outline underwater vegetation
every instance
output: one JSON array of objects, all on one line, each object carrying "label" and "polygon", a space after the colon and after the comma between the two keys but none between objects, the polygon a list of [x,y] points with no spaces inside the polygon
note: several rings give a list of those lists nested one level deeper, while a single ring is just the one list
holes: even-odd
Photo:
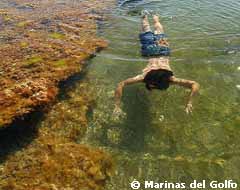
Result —
[{"label": "underwater vegetation", "polygon": [[[67,79],[76,73],[81,73],[87,59],[92,57],[96,52],[108,46],[106,41],[97,37],[97,28],[96,21],[104,19],[102,13],[107,6],[113,6],[112,1],[98,1],[94,0],[84,1],[62,1],[12,0],[7,2],[0,2],[0,49],[0,123],[1,133],[11,125],[11,123],[40,108],[46,108],[47,104],[55,101],[59,91],[59,83]],[[46,110],[47,119],[43,122],[35,123],[36,129],[31,142],[21,142],[17,139],[11,139],[11,144],[23,144],[23,149],[16,148],[17,151],[7,151],[8,155],[3,155],[6,150],[1,150],[0,165],[0,190],[53,190],[62,189],[71,190],[80,189],[84,190],[103,189],[106,181],[113,172],[113,162],[109,154],[86,145],[77,144],[77,139],[85,134],[87,123],[87,113],[93,103],[93,98],[85,82],[78,89],[78,96],[74,98],[70,91],[64,93],[71,99],[67,106],[60,101],[53,105],[51,110]],[[17,138],[19,134],[13,135]],[[26,123],[27,128],[30,123]]]},{"label": "underwater vegetation", "polygon": [[[7,190],[38,189],[45,190],[56,189],[101,189],[107,179],[111,174],[111,160],[106,154],[101,151],[92,149],[75,143],[60,143],[56,140],[52,140],[47,144],[42,144],[42,146],[36,149],[32,147],[27,150],[24,154],[20,153],[14,156],[10,157],[8,162],[3,170],[5,179],[1,181],[1,189]],[[20,156],[22,160],[19,160]]]},{"label": "underwater vegetation", "polygon": [[[77,143],[78,139],[84,136],[87,126],[87,113],[94,101],[93,97],[87,83],[81,83],[80,87],[76,90],[67,89],[68,93],[63,93],[63,100],[53,105],[51,110],[45,114],[46,119],[37,126],[34,140],[25,148],[13,154],[9,155],[5,162],[0,165],[0,188],[6,190],[18,190],[27,189],[40,190],[73,189],[71,190],[80,189],[88,190],[97,189],[103,189],[106,181],[113,174],[114,170],[113,162],[110,155],[103,151],[86,145],[81,145]],[[79,109],[73,109],[77,107]]]},{"label": "underwater vegetation", "polygon": [[34,110],[35,107],[43,105],[54,100],[58,91],[58,83],[75,73],[81,71],[84,61],[92,56],[97,51],[107,46],[107,42],[101,39],[96,36],[96,20],[102,19],[102,16],[96,13],[102,9],[104,3],[96,6],[96,1],[80,2],[71,4],[67,2],[64,5],[59,2],[40,1],[25,1],[13,1],[5,8],[0,10],[0,25],[1,29],[0,34],[1,38],[0,53],[0,74],[1,78],[0,87],[0,127],[9,124],[15,119]]}]

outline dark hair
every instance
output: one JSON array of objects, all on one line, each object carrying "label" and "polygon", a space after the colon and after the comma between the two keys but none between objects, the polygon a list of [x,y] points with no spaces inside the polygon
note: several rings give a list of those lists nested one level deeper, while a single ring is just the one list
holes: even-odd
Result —
[{"label": "dark hair", "polygon": [[144,79],[145,85],[148,90],[152,90],[152,86],[151,88],[150,85],[154,85],[154,88],[161,90],[165,90],[170,87],[169,86],[170,80],[169,80],[172,75],[173,77],[173,72],[171,71],[166,70],[162,69],[158,69],[160,70],[152,70],[149,72],[147,74]]}]

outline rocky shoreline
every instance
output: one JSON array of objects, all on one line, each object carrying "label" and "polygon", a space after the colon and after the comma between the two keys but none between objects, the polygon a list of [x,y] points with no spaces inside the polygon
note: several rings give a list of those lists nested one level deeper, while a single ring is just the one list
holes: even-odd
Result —
[{"label": "rocky shoreline", "polygon": [[[95,0],[83,1],[61,1],[14,0],[0,3],[0,39],[1,43],[0,48],[0,131],[1,141],[0,164],[0,188],[4,190],[21,190],[25,189],[38,190],[48,190],[103,189],[104,185],[113,172],[113,162],[110,155],[100,150],[84,145],[77,144],[77,139],[84,135],[87,125],[87,112],[93,100],[87,84],[81,84],[81,95],[73,99],[68,108],[62,106],[61,102],[54,104],[48,114],[47,120],[42,123],[49,123],[45,125],[31,117],[31,122],[25,121],[18,123],[19,118],[23,117],[39,108],[44,108],[50,103],[55,101],[59,91],[59,83],[67,79],[71,76],[82,71],[86,60],[94,56],[96,52],[107,46],[107,42],[97,37],[97,28],[96,21],[104,19],[100,13],[108,6],[113,6],[113,1],[99,1]],[[61,127],[64,121],[75,121],[77,125],[70,125],[66,128]],[[78,113],[75,117],[71,112],[71,106],[78,106]],[[56,116],[53,110],[58,108],[60,115]]]},{"label": "rocky shoreline", "polygon": [[1,38],[0,52],[0,74],[1,78],[0,85],[0,126],[4,126],[11,123],[14,119],[33,111],[35,107],[45,105],[54,100],[58,92],[58,83],[77,72],[80,72],[85,60],[93,56],[95,52],[107,46],[107,42],[96,37],[96,20],[102,19],[101,15],[95,13],[101,11],[101,7],[96,7],[96,1],[82,2],[71,4],[52,3],[48,1],[38,2],[40,1],[20,1],[14,1],[14,6],[10,6],[4,9],[0,9],[0,24],[1,30],[0,34]]}]

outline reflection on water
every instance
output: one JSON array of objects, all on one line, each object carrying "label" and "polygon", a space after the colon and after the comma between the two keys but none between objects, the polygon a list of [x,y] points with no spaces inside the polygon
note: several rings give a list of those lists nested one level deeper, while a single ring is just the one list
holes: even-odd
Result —
[{"label": "reflection on water", "polygon": [[[132,1],[124,3],[111,15],[111,19],[105,24],[102,34],[110,43],[110,47],[92,60],[88,69],[87,77],[96,94],[96,105],[91,114],[89,128],[83,142],[106,149],[113,154],[117,164],[117,175],[109,182],[108,189],[129,189],[129,182],[134,179],[143,180],[190,182],[194,179],[218,180],[231,179],[239,181],[240,172],[239,129],[240,123],[239,108],[239,90],[235,86],[240,84],[239,73],[239,47],[240,41],[238,20],[240,19],[239,8],[240,0],[210,1],[205,0],[195,1],[154,1],[146,0],[144,1]],[[169,37],[172,49],[171,64],[176,76],[198,81],[201,85],[200,95],[194,99],[194,115],[188,116],[183,112],[188,92],[178,87],[172,87],[166,92],[155,91],[150,93],[145,90],[144,85],[139,84],[127,87],[124,92],[123,101],[123,109],[128,116],[119,123],[114,123],[111,117],[113,106],[113,96],[115,88],[118,82],[139,73],[144,68],[146,61],[140,55],[138,37],[141,9],[153,10],[161,15],[161,20]]]}]

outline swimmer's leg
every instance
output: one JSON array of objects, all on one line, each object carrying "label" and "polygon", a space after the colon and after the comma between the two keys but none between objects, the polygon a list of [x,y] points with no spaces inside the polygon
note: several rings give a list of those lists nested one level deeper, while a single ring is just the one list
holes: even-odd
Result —
[{"label": "swimmer's leg", "polygon": [[153,17],[154,25],[154,29],[155,29],[154,33],[156,34],[160,34],[164,33],[164,30],[162,25],[159,20],[159,16],[155,15]]},{"label": "swimmer's leg", "polygon": [[146,16],[145,14],[142,18],[142,30],[143,32],[147,32],[151,31],[150,25],[149,22],[147,14]]}]

